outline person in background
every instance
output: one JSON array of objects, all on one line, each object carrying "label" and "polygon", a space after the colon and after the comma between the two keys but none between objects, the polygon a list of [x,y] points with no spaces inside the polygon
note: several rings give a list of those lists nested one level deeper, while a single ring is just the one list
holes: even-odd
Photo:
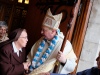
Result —
[{"label": "person in background", "polygon": [[97,58],[96,57],[97,64],[98,65],[89,69],[84,70],[84,71],[79,72],[78,71],[76,75],[100,75],[100,51],[99,54]]},{"label": "person in background", "polygon": [[8,35],[9,39],[9,40],[6,41],[1,43],[0,44],[2,44],[2,47],[0,49],[0,75],[23,75],[26,70],[28,70],[28,68],[30,64],[30,63],[25,61],[26,59],[26,52],[25,48],[28,41],[27,34],[26,30],[24,29],[18,28],[20,29],[17,29],[10,33],[10,35]]},{"label": "person in background", "polygon": [[0,21],[0,43],[9,39],[7,36],[7,31],[8,27],[5,21]]},{"label": "person in background", "polygon": [[97,64],[98,65],[93,67],[89,69],[88,69],[78,72],[75,74],[63,74],[51,73],[52,74],[48,73],[47,75],[100,75],[100,51],[99,54],[97,58],[96,57]]},{"label": "person in background", "polygon": [[[61,63],[58,73],[62,73],[67,74],[74,71],[76,64],[76,60],[77,58],[74,52],[71,44],[70,41],[67,40],[65,47],[63,52],[60,51],[60,49],[62,45],[64,38],[64,36],[62,32],[61,33],[59,27],[62,17],[62,13],[56,15],[52,15],[51,11],[50,10],[49,8],[44,19],[42,26],[41,34],[44,36],[42,37],[32,46],[31,50],[28,55],[27,57],[27,61],[31,62],[30,71],[33,73],[32,71],[37,72],[35,71],[33,70],[39,68],[39,71],[38,72],[40,72],[44,70],[42,69],[47,70],[48,66],[51,67],[49,63],[53,62],[55,60],[51,60],[55,58],[57,60]],[[39,67],[44,64],[47,64],[46,61],[47,63],[48,61],[48,65],[45,66],[40,69]],[[53,66],[50,71],[53,70],[55,63],[55,62],[52,64]],[[43,73],[40,75],[44,75],[47,73]]]}]

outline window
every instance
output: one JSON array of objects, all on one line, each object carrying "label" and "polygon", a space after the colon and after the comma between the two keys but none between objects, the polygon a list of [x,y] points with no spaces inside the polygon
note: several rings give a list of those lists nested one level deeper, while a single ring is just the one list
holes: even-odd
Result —
[{"label": "window", "polygon": [[29,4],[29,0],[18,0],[18,3],[22,3]]},{"label": "window", "polygon": [[18,0],[18,3],[22,3],[24,1],[22,0]]},{"label": "window", "polygon": [[29,0],[25,0],[24,4],[25,2],[25,4],[29,4]]}]

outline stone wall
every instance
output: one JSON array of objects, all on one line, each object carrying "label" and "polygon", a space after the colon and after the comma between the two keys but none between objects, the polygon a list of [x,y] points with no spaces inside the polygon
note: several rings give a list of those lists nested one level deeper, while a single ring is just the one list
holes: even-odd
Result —
[{"label": "stone wall", "polygon": [[80,58],[78,66],[77,71],[81,71],[85,69],[90,68],[94,66],[96,66],[96,61],[95,60],[97,56],[99,51],[100,51],[100,0],[94,0],[93,3],[92,9],[91,12],[89,21],[88,26],[86,33],[86,36],[85,37],[83,46]]}]

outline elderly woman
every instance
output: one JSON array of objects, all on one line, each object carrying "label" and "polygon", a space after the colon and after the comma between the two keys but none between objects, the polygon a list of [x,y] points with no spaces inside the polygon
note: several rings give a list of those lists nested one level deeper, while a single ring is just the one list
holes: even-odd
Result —
[{"label": "elderly woman", "polygon": [[8,40],[7,33],[8,26],[7,25],[5,21],[0,21],[0,43],[4,41]]},{"label": "elderly woman", "polygon": [[28,40],[27,35],[27,33],[25,29],[22,29],[20,28],[15,30],[8,36],[9,38],[10,39],[6,41],[2,43],[1,42],[2,46],[0,52],[0,75],[23,75],[26,69],[27,70],[29,69],[27,68],[31,65],[30,64],[29,62],[25,62],[26,58],[26,53],[25,48]]}]

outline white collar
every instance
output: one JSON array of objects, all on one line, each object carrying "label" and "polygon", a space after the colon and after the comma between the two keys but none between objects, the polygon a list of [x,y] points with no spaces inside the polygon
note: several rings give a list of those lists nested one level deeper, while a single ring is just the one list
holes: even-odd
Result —
[{"label": "white collar", "polygon": [[14,42],[12,42],[13,50],[14,48],[14,53],[16,53],[20,51],[22,52],[22,49],[20,47],[19,51],[16,47]]}]

